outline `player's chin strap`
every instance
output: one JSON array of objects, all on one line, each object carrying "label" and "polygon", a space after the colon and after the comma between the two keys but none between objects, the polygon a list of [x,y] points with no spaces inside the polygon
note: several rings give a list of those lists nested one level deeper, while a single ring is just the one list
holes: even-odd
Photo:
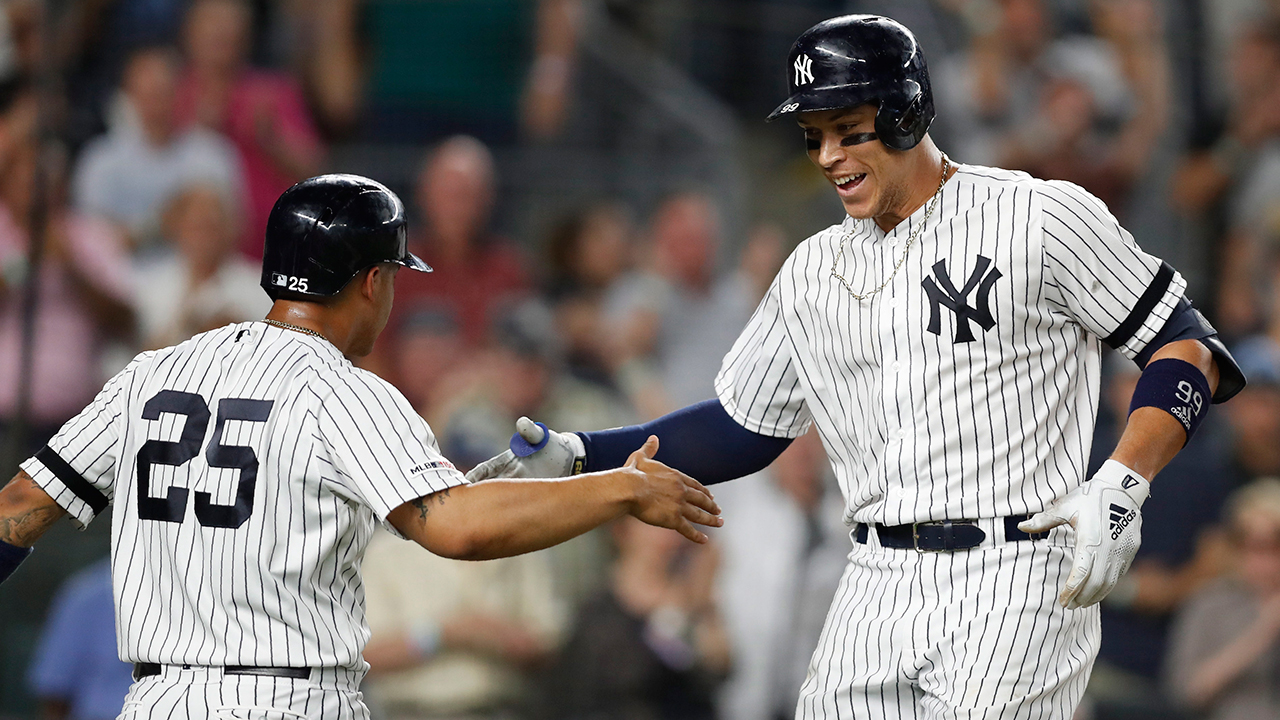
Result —
[{"label": "player's chin strap", "polygon": [[32,552],[32,548],[25,548],[13,545],[0,540],[0,583],[3,583]]}]

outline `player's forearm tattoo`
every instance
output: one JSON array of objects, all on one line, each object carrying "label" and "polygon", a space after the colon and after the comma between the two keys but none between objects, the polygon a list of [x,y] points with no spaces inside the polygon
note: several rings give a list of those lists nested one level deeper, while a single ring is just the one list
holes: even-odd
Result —
[{"label": "player's forearm tattoo", "polygon": [[450,493],[450,489],[446,489],[427,496],[417,498],[411,501],[411,504],[418,509],[420,521],[425,521],[432,504],[443,505]]},{"label": "player's forearm tattoo", "polygon": [[[26,547],[34,543],[53,522],[65,512],[54,503],[35,507],[22,508],[7,513],[0,509],[0,539],[12,545]],[[9,484],[23,484],[19,491],[44,490],[24,471],[20,471]]]}]

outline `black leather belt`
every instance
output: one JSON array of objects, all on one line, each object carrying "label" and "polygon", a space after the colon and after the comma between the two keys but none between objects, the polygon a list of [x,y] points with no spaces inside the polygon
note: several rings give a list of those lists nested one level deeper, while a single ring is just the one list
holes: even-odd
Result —
[{"label": "black leather belt", "polygon": [[[304,667],[269,667],[247,666],[226,666],[222,668],[224,675],[244,675],[278,677],[298,679],[309,679],[312,669]],[[133,677],[135,681],[147,677],[155,676],[161,674],[162,666],[157,663],[140,662],[134,664]],[[183,665],[184,670],[194,666]]]},{"label": "black leather belt", "polygon": [[[943,520],[891,526],[876,524],[876,534],[881,546],[896,549],[913,549],[919,552],[943,552],[970,549],[983,543],[987,536],[985,531],[972,521],[957,521]],[[1047,537],[1047,533],[1028,534],[1018,529],[1017,525],[1030,515],[1018,515],[1003,518],[1005,541],[1039,540]],[[867,544],[870,525],[859,522],[854,536],[858,543]]]}]

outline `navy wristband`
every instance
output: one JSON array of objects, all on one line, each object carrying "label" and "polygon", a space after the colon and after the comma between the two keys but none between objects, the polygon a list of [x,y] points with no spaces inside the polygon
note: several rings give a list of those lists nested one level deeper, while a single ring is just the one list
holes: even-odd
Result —
[{"label": "navy wristband", "polygon": [[16,546],[0,540],[0,583],[3,583],[30,554],[33,548],[24,548]]},{"label": "navy wristband", "polygon": [[1180,422],[1186,432],[1186,440],[1189,441],[1203,420],[1212,397],[1207,379],[1197,367],[1185,361],[1174,358],[1165,358],[1150,363],[1144,370],[1135,387],[1129,411],[1130,415],[1140,407],[1155,407],[1168,413]]}]

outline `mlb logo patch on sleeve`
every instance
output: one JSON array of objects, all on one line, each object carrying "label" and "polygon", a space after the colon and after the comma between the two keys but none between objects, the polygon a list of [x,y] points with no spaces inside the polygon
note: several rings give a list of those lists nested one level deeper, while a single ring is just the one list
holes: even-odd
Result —
[{"label": "mlb logo patch on sleeve", "polygon": [[442,459],[418,464],[408,469],[407,474],[410,476],[417,476],[429,471],[443,469],[456,470],[455,466],[447,460]]}]

